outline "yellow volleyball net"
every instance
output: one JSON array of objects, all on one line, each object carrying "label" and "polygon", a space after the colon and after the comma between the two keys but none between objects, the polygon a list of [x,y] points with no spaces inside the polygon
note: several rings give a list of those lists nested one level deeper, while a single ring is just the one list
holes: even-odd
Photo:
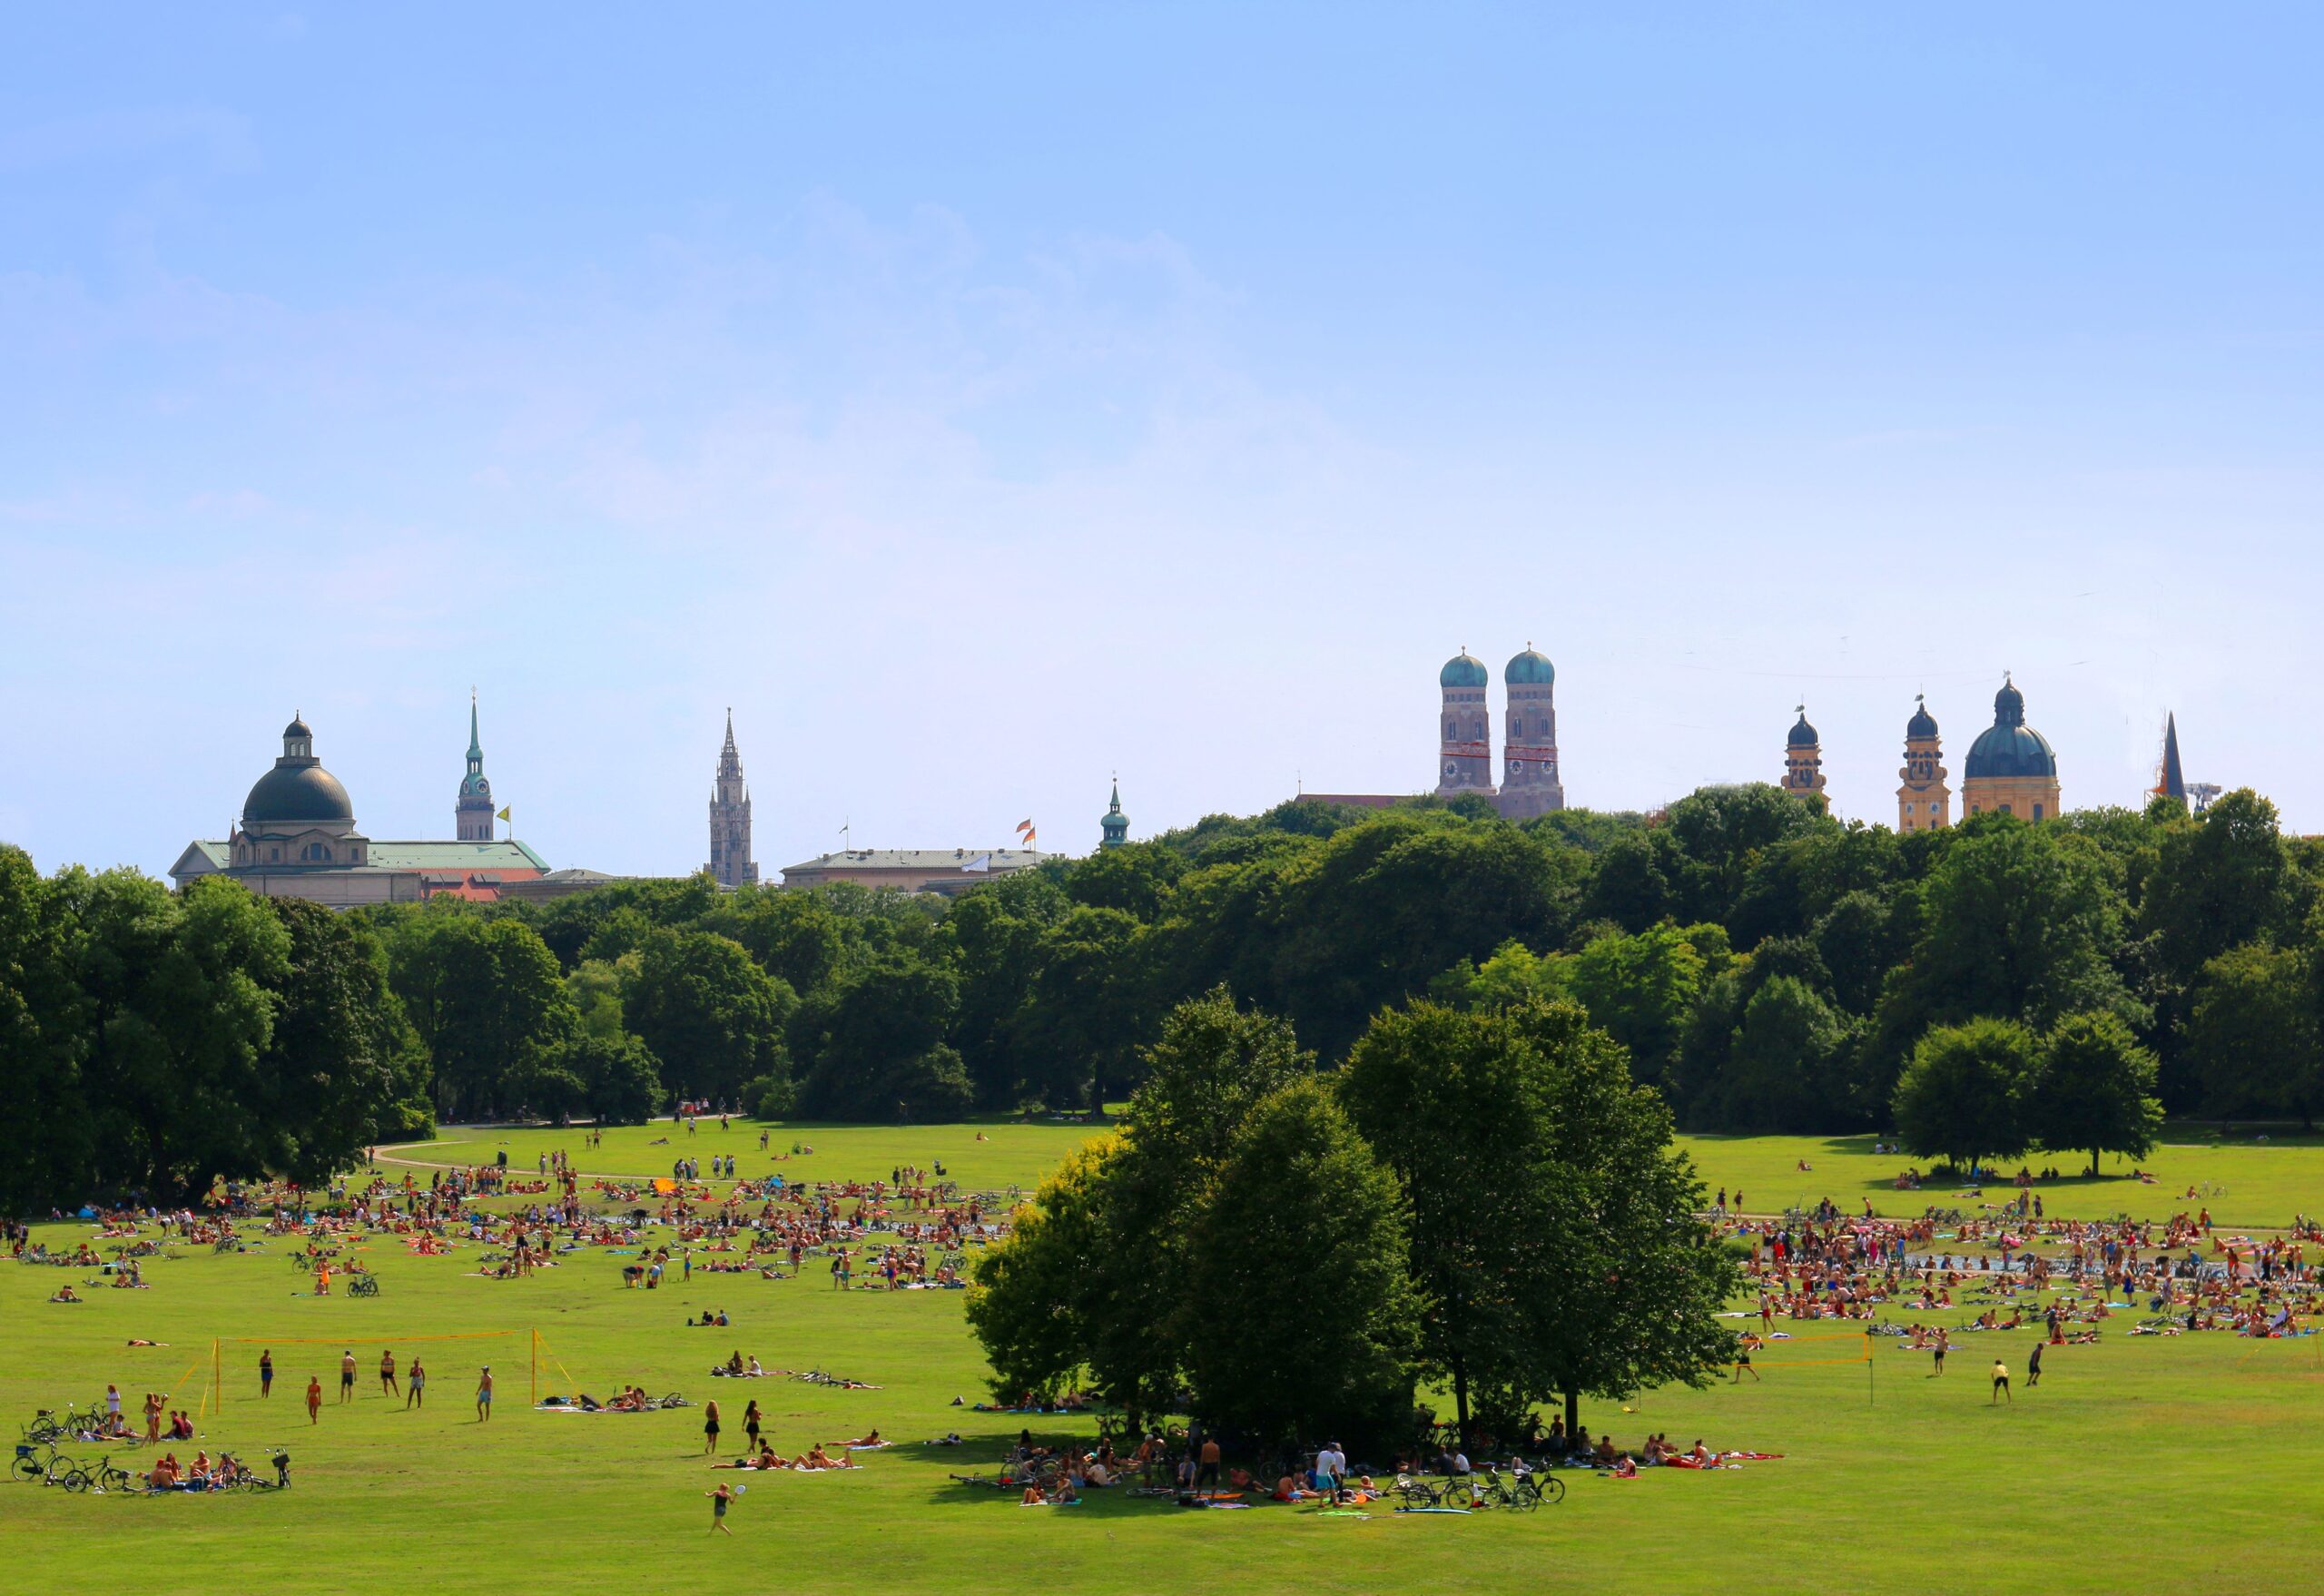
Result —
[{"label": "yellow volleyball net", "polygon": [[[257,1357],[273,1347],[335,1346],[358,1358],[358,1381],[377,1376],[381,1353],[400,1353],[406,1348],[457,1342],[520,1342],[527,1359],[531,1402],[537,1403],[543,1362],[553,1364],[570,1384],[572,1377],[536,1328],[526,1329],[404,1335],[368,1333],[359,1336],[240,1336],[213,1338],[209,1381],[202,1402],[202,1414],[224,1411],[229,1384],[223,1355],[227,1346],[237,1348],[238,1374],[255,1385],[261,1382]],[[241,1370],[242,1348],[260,1347],[246,1370]],[[409,1363],[398,1373],[408,1375]]]}]

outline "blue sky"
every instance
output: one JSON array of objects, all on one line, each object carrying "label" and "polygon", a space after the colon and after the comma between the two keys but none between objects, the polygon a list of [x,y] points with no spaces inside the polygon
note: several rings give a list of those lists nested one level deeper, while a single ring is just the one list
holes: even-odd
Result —
[{"label": "blue sky", "polygon": [[448,836],[474,685],[495,788],[549,862],[654,873],[698,867],[723,713],[733,704],[769,870],[838,844],[991,845],[1029,813],[1048,847],[1086,849],[1117,769],[1136,833],[1312,791],[1412,791],[1433,781],[1436,667],[1463,644],[1495,667],[1531,640],[1555,659],[1569,801],[1637,808],[1712,781],[1773,777],[1794,704],[1807,702],[1840,812],[1891,822],[1904,719],[1925,689],[1955,769],[2007,668],[2060,754],[2067,804],[2138,802],[2165,711],[2178,712],[2189,775],[2270,792],[2296,827],[2324,831],[2324,754],[2295,731],[2316,674],[2323,113],[2311,80],[2324,25],[2311,8],[1959,7],[1907,18],[1858,7],[400,7],[353,15],[226,5],[14,12],[0,30],[0,826],[40,861],[167,866],[189,837],[220,835],[299,709],[373,837]]}]

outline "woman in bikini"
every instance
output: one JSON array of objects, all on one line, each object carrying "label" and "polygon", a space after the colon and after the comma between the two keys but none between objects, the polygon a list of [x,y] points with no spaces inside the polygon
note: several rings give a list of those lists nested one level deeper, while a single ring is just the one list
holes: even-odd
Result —
[{"label": "woman in bikini", "polygon": [[714,1398],[705,1404],[704,1430],[705,1455],[715,1455],[720,1430],[720,1411],[716,1402]]}]

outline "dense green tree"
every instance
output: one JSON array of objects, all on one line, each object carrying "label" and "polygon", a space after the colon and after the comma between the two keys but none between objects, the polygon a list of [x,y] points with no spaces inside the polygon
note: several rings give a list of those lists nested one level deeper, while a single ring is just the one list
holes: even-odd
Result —
[{"label": "dense green tree", "polygon": [[737,942],[709,932],[656,931],[639,946],[622,986],[625,1023],[653,1052],[666,1085],[683,1098],[739,1103],[744,1083],[766,1075],[786,1073],[783,1030],[797,1002],[790,989],[761,969]]},{"label": "dense green tree", "polygon": [[2101,1153],[2111,1150],[2133,1158],[2144,1157],[2159,1141],[2164,1118],[2157,1089],[2158,1062],[2118,1015],[2103,1012],[2065,1016],[2043,1038],[2039,1069],[2026,1107],[2031,1137],[2048,1149],[2088,1149],[2093,1177],[2099,1172]]},{"label": "dense green tree", "polygon": [[1094,1110],[1133,1082],[1142,1007],[1139,971],[1140,923],[1126,911],[1080,906],[1044,931],[1036,947],[1037,972],[1011,1030],[1019,1062],[1020,1089],[1058,1106],[1085,1105]]},{"label": "dense green tree", "polygon": [[387,952],[368,925],[292,898],[265,901],[289,933],[288,963],[267,1048],[259,1066],[263,1095],[252,1107],[263,1168],[310,1186],[321,1184],[370,1144],[426,1135],[432,1126],[426,1058],[389,984]]},{"label": "dense green tree", "polygon": [[1118,848],[1099,850],[1071,867],[1066,876],[1065,891],[1074,903],[1088,907],[1118,910],[1147,923],[1157,919],[1174,885],[1189,867],[1185,854],[1157,843],[1132,843]]},{"label": "dense green tree", "polygon": [[945,1040],[959,1008],[960,980],[949,968],[899,949],[852,970],[840,984],[803,1007],[792,1030],[803,1068],[800,1096],[802,1109],[812,1118],[904,1122],[945,1118],[965,1110],[974,1096],[960,1056]]},{"label": "dense green tree", "polygon": [[28,853],[0,844],[0,1215],[25,1214],[42,1198],[54,1203],[89,1190],[96,1152],[83,1065],[94,1039],[70,961],[71,904],[69,895],[40,878]]},{"label": "dense green tree", "polygon": [[482,917],[456,903],[443,902],[395,924],[388,940],[389,980],[430,1061],[437,1113],[445,1119],[493,1113],[502,1103],[504,1076],[562,1043],[575,1020],[556,958],[531,927],[516,919]]},{"label": "dense green tree", "polygon": [[1628,933],[1640,932],[1664,920],[1671,911],[1672,892],[1659,856],[1669,848],[1659,848],[1649,833],[1630,832],[1610,841],[1598,856],[1595,869],[1582,900],[1581,912],[1584,919],[1610,921]]},{"label": "dense green tree", "polygon": [[1933,1028],[1921,1040],[1896,1085],[1893,1110],[1896,1127],[1907,1148],[1917,1156],[1944,1158],[1959,1169],[1970,1167],[1981,1158],[2014,1156],[2032,1141],[2026,1106],[2038,1062],[2037,1042],[2032,1031],[2012,1020],[1979,1018],[1959,1025]]},{"label": "dense green tree", "polygon": [[1669,1069],[1700,993],[1706,961],[1680,929],[1666,923],[1634,935],[1600,938],[1571,957],[1568,985],[1572,995],[1589,1011],[1591,1020],[1629,1049],[1635,1077],[1649,1083],[1659,1081]]},{"label": "dense green tree", "polygon": [[1014,1108],[1019,1100],[1027,1073],[1016,1031],[1040,964],[1043,934],[1066,913],[1067,901],[1062,892],[1034,872],[968,892],[948,912],[940,941],[960,980],[960,1001],[952,1031],[980,1104],[988,1108]]},{"label": "dense green tree", "polygon": [[991,1391],[1004,1404],[1013,1404],[1028,1393],[1045,1395],[1078,1384],[1101,1338],[1108,1298],[1141,1259],[1123,1256],[1108,1222],[1105,1180],[1123,1144],[1110,1136],[1082,1146],[1040,1183],[1029,1203],[1015,1211],[1012,1233],[978,1256],[965,1304],[966,1319],[994,1371]]},{"label": "dense green tree", "polygon": [[[1259,1101],[1243,1123],[1188,1236],[1191,1336],[1187,1355],[1197,1412],[1212,1422],[1265,1441],[1324,1440],[1344,1429],[1369,1441],[1393,1442],[1412,1410],[1415,1307],[1397,1188],[1323,1082],[1312,1078],[1295,1081]],[[1329,1325],[1328,1355],[1319,1356],[1318,1325]]]},{"label": "dense green tree", "polygon": [[[1571,1422],[1581,1395],[1615,1395],[1651,1384],[1699,1380],[1732,1350],[1713,1313],[1734,1283],[1732,1266],[1693,1217],[1702,1195],[1685,1160],[1671,1148],[1669,1112],[1656,1094],[1631,1082],[1622,1050],[1571,1003],[1462,1012],[1423,1002],[1379,1015],[1337,1078],[1343,1104],[1400,1186],[1418,1300],[1421,1367],[1450,1385],[1464,1432],[1479,1412],[1510,1417],[1547,1394],[1563,1394]],[[1479,1223],[1477,1193],[1493,1193],[1492,1223]]]},{"label": "dense green tree", "polygon": [[2215,1109],[2221,1112],[2289,1111],[2309,1122],[2324,1086],[2324,1048],[2319,1041],[2311,963],[2300,951],[2250,942],[2216,956],[2203,966],[2196,984],[2184,1045]]},{"label": "dense green tree", "polygon": [[634,1035],[606,1036],[583,1030],[563,1048],[558,1058],[563,1069],[580,1084],[579,1104],[598,1125],[643,1124],[659,1110],[665,1099],[657,1059],[644,1041]]},{"label": "dense green tree", "polygon": [[1803,1133],[1849,1128],[1857,1116],[1848,1101],[1840,1069],[1850,1038],[1844,1021],[1812,986],[1796,976],[1780,973],[1760,983],[1745,1004],[1718,1081],[1716,1112],[1718,1124],[1731,1128]]}]

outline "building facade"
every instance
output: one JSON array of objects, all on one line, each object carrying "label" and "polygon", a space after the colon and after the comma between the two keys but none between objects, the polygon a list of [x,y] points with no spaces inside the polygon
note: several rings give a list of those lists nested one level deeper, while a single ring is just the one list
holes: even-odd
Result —
[{"label": "building facade", "polygon": [[710,858],[705,869],[719,884],[731,888],[758,883],[759,872],[752,856],[752,803],[734,738],[730,707],[727,714],[726,729],[709,807]]},{"label": "building facade", "polygon": [[846,882],[871,888],[956,895],[983,882],[1039,865],[1058,855],[1026,850],[956,848],[952,850],[851,850],[822,855],[782,870],[784,888],[815,887]]},{"label": "building facade", "polygon": [[[190,842],[169,873],[181,889],[204,875],[223,874],[261,895],[300,898],[337,908],[384,902],[420,901],[440,894],[492,901],[504,883],[537,879],[547,872],[545,862],[518,842],[465,838],[449,841],[374,841],[359,831],[351,802],[342,784],[322,767],[315,754],[312,732],[301,717],[294,717],[282,733],[283,754],[250,790],[238,824],[225,840]],[[472,714],[471,771],[481,783],[481,763]]]},{"label": "building facade", "polygon": [[[1531,645],[1511,659],[1505,672],[1506,712],[1502,782],[1495,786],[1489,701],[1490,671],[1463,649],[1442,667],[1439,679],[1441,700],[1435,795],[1443,799],[1471,794],[1490,799],[1507,819],[1522,820],[1565,807],[1556,728],[1554,666]],[[1297,802],[1386,809],[1422,794],[1307,793],[1297,793]]]},{"label": "building facade", "polygon": [[2056,756],[2043,737],[2025,723],[2024,695],[2005,674],[2004,686],[1994,696],[1994,723],[1975,739],[1965,762],[1962,794],[1965,816],[2001,812],[2035,822],[2054,818],[2060,812],[2060,786]]},{"label": "building facade", "polygon": [[1906,727],[1904,767],[1900,771],[1898,828],[1900,834],[1944,828],[1950,823],[1950,790],[1946,783],[1947,772],[1942,764],[1938,724],[1925,709],[1925,699],[1916,696],[1916,708]]},{"label": "building facade", "polygon": [[1780,784],[1786,791],[1823,802],[1826,779],[1821,770],[1820,738],[1815,727],[1806,720],[1803,704],[1797,708],[1798,717],[1787,738],[1785,771]]}]

